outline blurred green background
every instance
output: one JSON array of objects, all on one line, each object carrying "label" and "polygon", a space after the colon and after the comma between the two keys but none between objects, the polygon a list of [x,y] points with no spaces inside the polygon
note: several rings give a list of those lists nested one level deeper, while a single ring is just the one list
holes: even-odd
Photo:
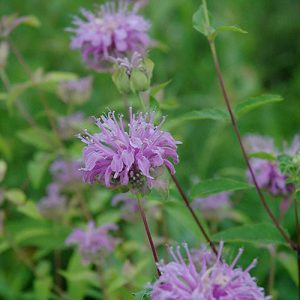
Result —
[{"label": "blurred green background", "polygon": [[[299,131],[300,111],[300,38],[300,4],[299,0],[256,0],[252,1],[236,0],[208,0],[208,5],[216,23],[220,25],[238,25],[249,33],[245,35],[234,33],[225,33],[217,38],[217,49],[220,57],[221,65],[230,96],[234,104],[247,98],[265,93],[279,94],[283,96],[285,101],[256,110],[246,115],[240,122],[241,133],[258,133],[274,137],[276,141],[289,140]],[[150,57],[155,63],[153,82],[159,83],[172,80],[165,92],[165,98],[178,103],[171,109],[164,111],[170,121],[191,110],[213,107],[224,107],[207,42],[192,26],[192,16],[200,4],[197,0],[184,1],[180,0],[149,0],[149,5],[142,11],[152,23],[151,36],[162,44],[160,48],[151,50]],[[91,100],[80,108],[87,115],[99,115],[107,108],[121,107],[120,100],[109,75],[98,74],[85,68],[77,51],[69,50],[70,34],[64,30],[70,25],[72,16],[78,14],[80,7],[92,9],[95,3],[102,3],[89,0],[54,0],[50,1],[32,0],[0,0],[1,15],[16,13],[20,15],[34,15],[41,21],[41,26],[37,28],[21,26],[14,31],[11,38],[18,47],[33,70],[42,67],[46,72],[54,70],[73,72],[83,76],[93,73],[94,79],[94,87]],[[179,148],[181,162],[177,168],[178,175],[187,190],[191,187],[194,175],[203,179],[220,174],[236,174],[237,170],[243,172],[244,166],[236,140],[229,125],[206,121],[195,121],[174,126],[171,133],[184,143]],[[46,177],[44,186],[37,189],[29,185],[26,164],[33,159],[34,151],[17,138],[17,132],[27,127],[26,122],[13,110],[8,112],[6,105],[0,101],[0,157],[6,160],[9,166],[7,175],[4,182],[6,187],[21,187],[29,198],[37,201],[45,192]],[[37,93],[30,90],[22,95],[22,101],[30,113],[44,126],[48,126],[43,107],[37,99]],[[279,299],[295,299],[296,286],[278,266],[276,285],[280,295]],[[263,211],[261,211],[254,193],[249,193],[247,202],[239,202],[241,209],[247,211],[252,220],[263,220],[267,219]],[[7,73],[12,83],[26,81],[26,76],[12,53],[8,60]],[[66,108],[53,92],[46,95],[50,109],[62,114],[66,113]],[[266,254],[255,272],[260,275],[260,282],[267,283],[268,263]],[[1,272],[5,275],[5,267],[9,268],[10,261],[5,262],[0,258]],[[257,257],[261,250],[249,248],[249,252]],[[292,229],[293,223],[288,219],[286,227]],[[4,88],[0,82],[0,92],[4,92]],[[12,259],[8,256],[4,259]]]}]

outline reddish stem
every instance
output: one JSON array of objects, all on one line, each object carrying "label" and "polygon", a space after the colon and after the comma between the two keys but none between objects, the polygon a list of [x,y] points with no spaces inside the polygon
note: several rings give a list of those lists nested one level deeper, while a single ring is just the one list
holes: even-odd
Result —
[{"label": "reddish stem", "polygon": [[231,121],[236,137],[237,137],[242,154],[249,171],[257,192],[259,196],[261,202],[264,208],[274,224],[283,237],[290,246],[290,247],[300,253],[300,250],[296,243],[291,240],[290,239],[281,226],[272,212],[266,201],[266,200],[259,186],[255,175],[250,163],[249,159],[242,141],[241,135],[238,127],[236,119],[234,115],[226,89],[219,63],[218,57],[216,51],[215,45],[213,40],[209,40],[210,49],[211,51],[215,67],[223,97],[225,101],[230,117]]},{"label": "reddish stem", "polygon": [[209,237],[206,231],[202,225],[196,214],[191,206],[186,194],[185,193],[176,177],[171,173],[169,169],[168,170],[169,172],[173,181],[185,204],[199,228],[202,234],[207,242],[210,246],[215,255],[218,256],[218,252],[215,246]]},{"label": "reddish stem", "polygon": [[158,257],[153,240],[151,234],[146,217],[141,201],[141,197],[138,195],[137,197],[140,214],[143,222],[147,237],[149,242],[153,257],[155,263],[158,276],[162,275],[158,268]]}]

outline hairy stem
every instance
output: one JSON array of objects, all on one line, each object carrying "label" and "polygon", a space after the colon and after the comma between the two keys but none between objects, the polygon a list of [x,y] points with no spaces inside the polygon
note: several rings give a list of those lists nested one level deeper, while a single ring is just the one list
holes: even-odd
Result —
[{"label": "hairy stem", "polygon": [[199,219],[191,206],[186,194],[185,193],[176,177],[169,171],[170,174],[172,179],[186,206],[190,212],[192,216],[200,230],[207,243],[209,244],[212,250],[217,257],[218,253],[218,252],[215,246],[209,237],[209,236],[204,228],[201,223]]},{"label": "hairy stem", "polygon": [[[269,206],[259,186],[254,172],[251,166],[249,159],[242,141],[241,135],[231,105],[225,85],[219,62],[213,37],[208,33],[208,39],[211,52],[219,83],[223,97],[225,101],[226,106],[230,116],[231,122],[241,150],[244,159],[249,171],[259,197],[262,204],[267,213],[278,230],[287,243],[291,246],[290,247],[300,253],[300,249],[297,244],[292,241],[285,232],[274,215]],[[208,28],[210,26],[208,12],[206,2],[207,1],[203,0],[203,4],[205,12],[206,24]]]},{"label": "hairy stem", "polygon": [[150,246],[152,253],[158,276],[162,275],[161,274],[157,266],[158,262],[158,257],[153,240],[151,234],[146,217],[142,204],[142,200],[140,195],[138,193],[137,198],[140,213],[144,226],[145,230]]}]

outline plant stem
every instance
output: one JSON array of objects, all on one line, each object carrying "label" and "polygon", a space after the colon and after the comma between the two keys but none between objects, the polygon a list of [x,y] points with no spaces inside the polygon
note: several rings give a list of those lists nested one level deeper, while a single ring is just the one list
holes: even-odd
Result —
[{"label": "plant stem", "polygon": [[154,244],[151,234],[146,217],[142,204],[141,197],[138,193],[137,195],[137,199],[140,213],[144,226],[146,233],[151,249],[153,257],[158,275],[159,277],[161,274],[159,270],[157,265],[158,263],[158,257]]},{"label": "plant stem", "polygon": [[199,228],[206,241],[210,246],[215,255],[218,256],[218,252],[215,246],[209,237],[206,231],[202,225],[196,214],[191,206],[186,194],[185,193],[176,177],[171,173],[169,169],[168,170],[172,179],[186,206],[190,212],[192,216]]},{"label": "plant stem", "polygon": [[137,93],[141,106],[141,107],[144,113],[145,111],[146,113],[146,108],[143,97],[142,96],[141,92],[140,92],[138,93]]},{"label": "plant stem", "polygon": [[[249,171],[259,197],[262,204],[272,221],[282,236],[292,249],[300,253],[300,249],[297,244],[292,241],[285,232],[279,223],[269,207],[265,198],[257,182],[255,174],[251,166],[249,159],[242,141],[241,135],[238,127],[236,119],[234,115],[225,85],[218,58],[214,41],[214,38],[211,37],[211,35],[208,35],[208,40],[211,52],[219,83],[226,106],[230,116],[231,121],[236,137],[237,137],[242,154]],[[206,23],[208,27],[210,26],[208,12],[205,0],[203,2],[205,13]]]}]

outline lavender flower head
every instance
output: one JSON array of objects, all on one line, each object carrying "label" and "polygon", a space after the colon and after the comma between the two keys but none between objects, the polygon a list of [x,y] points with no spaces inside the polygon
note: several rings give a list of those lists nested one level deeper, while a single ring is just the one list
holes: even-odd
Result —
[{"label": "lavender flower head", "polygon": [[148,31],[150,27],[150,23],[141,16],[137,14],[139,7],[140,9],[139,0],[130,10],[129,1],[123,0],[109,2],[99,7],[95,13],[82,9],[81,12],[84,18],[75,17],[73,21],[74,28],[66,29],[74,33],[71,43],[71,48],[81,50],[82,56],[85,63],[91,68],[98,70],[108,70],[112,58],[123,57],[136,51],[142,53],[145,51],[150,44],[150,39],[148,35]]},{"label": "lavender flower head", "polygon": [[79,251],[82,258],[82,263],[85,265],[90,264],[88,263],[102,264],[104,257],[109,253],[114,250],[117,243],[117,239],[109,235],[109,231],[114,231],[118,229],[117,225],[113,224],[106,224],[99,227],[95,227],[95,223],[93,221],[89,221],[87,230],[77,229],[74,230],[65,241],[66,245],[77,245]]},{"label": "lavender flower head", "polygon": [[216,219],[222,218],[223,214],[231,207],[231,202],[230,197],[231,193],[225,192],[221,193],[209,196],[205,198],[196,198],[193,202],[192,204],[194,208],[199,209],[200,209],[203,214],[204,214],[206,218],[211,219]]},{"label": "lavender flower head", "polygon": [[263,288],[258,287],[255,279],[251,276],[249,272],[256,264],[256,259],[251,263],[249,267],[244,270],[236,266],[237,262],[244,250],[240,249],[238,254],[231,264],[227,264],[224,260],[220,261],[224,243],[220,243],[220,247],[217,259],[213,253],[209,251],[202,253],[201,263],[194,260],[186,244],[183,245],[187,254],[188,259],[187,263],[183,260],[179,245],[175,252],[171,247],[170,252],[174,261],[167,264],[161,262],[158,266],[161,273],[162,274],[152,287],[151,300],[190,300],[194,299],[201,300],[231,300],[235,299],[244,300],[267,300],[272,298],[265,296]]},{"label": "lavender flower head", "polygon": [[84,136],[79,136],[86,145],[83,151],[83,158],[84,166],[81,170],[83,175],[84,181],[89,183],[98,182],[104,184],[108,187],[128,186],[134,192],[140,192],[144,193],[155,185],[155,180],[162,172],[164,165],[168,168],[173,175],[175,172],[174,164],[178,163],[177,146],[178,142],[174,140],[170,133],[160,130],[165,119],[157,126],[154,125],[155,112],[133,114],[130,107],[130,121],[126,130],[121,114],[117,119],[114,112],[109,112],[107,116],[103,115],[95,122],[100,129],[100,133],[91,135],[86,131]]},{"label": "lavender flower head", "polygon": [[71,160],[57,159],[52,164],[50,168],[51,173],[52,173],[54,180],[61,187],[65,187],[68,185],[73,185],[77,184],[81,182],[81,174],[79,170],[81,166],[80,162],[75,160]]},{"label": "lavender flower head", "polygon": [[81,104],[85,102],[90,98],[91,94],[93,78],[90,76],[86,77],[80,78],[79,79],[69,80],[65,80],[60,82],[57,92],[59,96],[65,103],[72,104]]},{"label": "lavender flower head", "polygon": [[62,217],[62,216],[66,211],[66,198],[60,194],[60,188],[58,184],[54,183],[53,183],[48,186],[47,191],[48,192],[47,196],[43,197],[38,204],[38,209],[42,215],[46,218],[51,219],[58,219]]},{"label": "lavender flower head", "polygon": [[[263,159],[259,158],[251,158],[250,163],[254,171],[259,187],[267,190],[270,194],[275,195],[279,195],[288,196],[293,190],[293,186],[292,186],[286,182],[287,176],[283,174],[280,170],[277,162]],[[244,138],[244,140],[246,147],[248,153],[264,152],[272,154],[276,156],[281,152],[276,148],[272,139],[268,137],[261,136],[255,135],[249,135]],[[251,174],[247,171],[247,175],[249,182],[252,182]]]}]

